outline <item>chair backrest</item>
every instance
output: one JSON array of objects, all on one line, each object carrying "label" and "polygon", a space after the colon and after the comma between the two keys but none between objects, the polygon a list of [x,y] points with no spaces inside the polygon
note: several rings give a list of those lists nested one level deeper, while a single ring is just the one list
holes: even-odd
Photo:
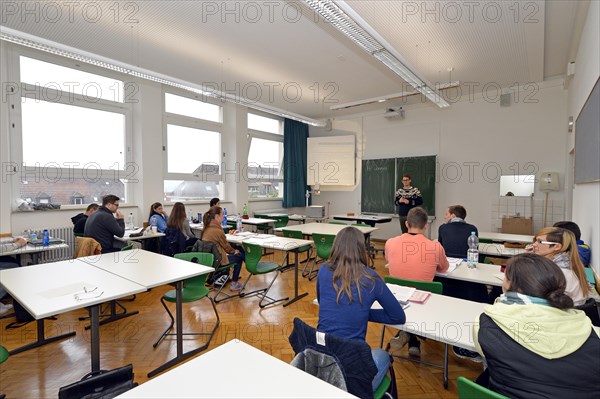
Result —
[{"label": "chair backrest", "polygon": [[583,304],[575,307],[575,309],[581,310],[585,312],[585,314],[589,317],[591,321],[594,326],[600,327],[600,305],[596,302],[595,298],[590,298]]},{"label": "chair backrest", "polygon": [[347,225],[347,223],[338,221],[330,221],[327,223],[331,224],[346,225]]},{"label": "chair backrest", "polygon": [[126,246],[121,248],[121,251],[127,251],[133,249],[133,243],[131,243],[127,245]]},{"label": "chair backrest", "polygon": [[[186,253],[179,253],[174,255],[175,258],[184,260],[192,262],[206,266],[212,267],[214,257],[211,253],[199,252],[188,252]],[[189,278],[184,281],[184,287],[188,289],[196,287],[204,287],[205,283],[208,273]]]},{"label": "chair backrest", "polygon": [[312,237],[315,244],[317,254],[320,258],[325,259],[329,259],[331,252],[334,240],[335,240],[335,235],[313,233]]},{"label": "chair backrest", "polygon": [[274,224],[275,228],[279,228],[284,227],[288,224],[289,220],[289,216],[287,215],[281,215],[283,216],[278,216],[274,218],[276,220]]},{"label": "chair backrest", "polygon": [[74,231],[74,236],[77,237],[84,237],[84,233],[75,233]]},{"label": "chair backrest", "polygon": [[75,248],[73,258],[96,255],[100,254],[102,249],[100,244],[94,239],[90,237],[81,237],[75,236]]},{"label": "chair backrest", "polygon": [[304,237],[303,233],[301,231],[293,230],[283,230],[283,233],[284,237],[298,239],[303,239]]},{"label": "chair backrest", "polygon": [[457,385],[458,395],[459,399],[508,399],[507,397],[498,393],[488,389],[474,382],[469,380],[465,377],[459,376],[457,380]]},{"label": "chair backrest", "polygon": [[437,294],[443,294],[443,286],[441,282],[432,282],[416,280],[404,279],[394,277],[390,276],[384,276],[384,282],[398,285],[403,286],[415,287],[417,289]]},{"label": "chair backrest", "polygon": [[262,256],[262,248],[258,245],[244,242],[243,245],[245,253],[245,262],[246,268],[250,273],[255,274],[257,270],[257,266]]},{"label": "chair backrest", "polygon": [[355,224],[351,224],[351,226],[362,227],[371,227],[367,224],[363,223],[353,223]]},{"label": "chair backrest", "polygon": [[5,362],[8,358],[9,357],[9,353],[7,349],[4,346],[0,345],[0,363],[1,363]]},{"label": "chair backrest", "polygon": [[184,235],[179,229],[175,228],[167,228],[165,231],[165,236],[161,238],[161,254],[168,256],[174,256],[175,254],[184,252],[186,240]]},{"label": "chair backrest", "polygon": [[[296,356],[291,364],[296,367],[301,369],[310,374],[341,388],[358,397],[365,398],[373,398],[372,381],[377,372],[377,367],[374,362],[369,345],[364,340],[346,339],[327,333],[319,333],[318,338],[316,329],[308,325],[298,318],[294,318],[294,329],[288,338]],[[337,368],[341,369],[341,376],[337,372]],[[322,367],[324,361],[329,367]],[[334,361],[335,367],[329,364]]]}]

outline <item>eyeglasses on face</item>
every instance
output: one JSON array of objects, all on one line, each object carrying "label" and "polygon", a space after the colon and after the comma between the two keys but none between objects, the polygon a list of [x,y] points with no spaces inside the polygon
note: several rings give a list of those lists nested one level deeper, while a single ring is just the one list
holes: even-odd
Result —
[{"label": "eyeglasses on face", "polygon": [[538,244],[553,245],[558,244],[557,242],[553,242],[545,241],[540,239],[536,239],[534,242]]},{"label": "eyeglasses on face", "polygon": [[402,181],[409,181],[411,180],[407,178],[403,178]]}]

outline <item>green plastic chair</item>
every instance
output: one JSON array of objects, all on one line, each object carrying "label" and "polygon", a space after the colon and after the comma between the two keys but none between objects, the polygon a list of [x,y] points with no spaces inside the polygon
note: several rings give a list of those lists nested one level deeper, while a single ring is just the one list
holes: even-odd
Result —
[{"label": "green plastic chair", "polygon": [[330,221],[327,223],[331,224],[344,225],[348,225],[347,223],[338,221]]},{"label": "green plastic chair", "polygon": [[4,346],[0,345],[0,364],[5,362],[9,357],[9,353],[7,349]]},{"label": "green plastic chair", "polygon": [[[245,263],[246,269],[250,274],[243,284],[240,294],[241,297],[256,296],[260,297],[259,307],[263,308],[274,305],[280,302],[287,301],[290,297],[275,299],[268,296],[268,293],[280,273],[281,266],[276,263],[268,261],[261,261],[262,255],[262,248],[258,245],[243,242],[245,253]],[[253,275],[260,275],[265,274],[275,272],[275,276],[267,287],[249,292],[244,291],[247,284]]]},{"label": "green plastic chair", "polygon": [[77,237],[84,237],[84,233],[74,233],[74,236]]},{"label": "green plastic chair", "polygon": [[[198,276],[192,277],[184,281],[184,286],[182,290],[182,303],[188,303],[195,302],[200,300],[206,298],[210,301],[216,317],[216,322],[214,327],[211,332],[183,332],[183,335],[208,336],[207,342],[202,346],[186,353],[190,355],[201,352],[208,347],[212,338],[220,323],[220,319],[214,301],[208,294],[210,290],[205,285],[206,278],[208,274],[203,274]],[[166,304],[166,302],[176,303],[176,290],[170,290],[161,297],[161,302],[167,313],[170,319],[170,324],[153,345],[154,349],[167,335],[176,335],[168,332],[173,328],[175,321],[173,316]],[[213,262],[213,255],[209,253],[195,252],[183,253],[175,254],[174,258],[185,260],[207,266],[212,266]]]},{"label": "green plastic chair", "polygon": [[[298,254],[307,252],[307,258],[302,262],[305,262],[305,267],[302,273],[303,277],[307,266],[311,257],[312,251],[312,245],[308,245],[298,248]],[[304,235],[301,231],[291,230],[283,230],[283,236],[287,238],[300,239],[304,239]],[[282,272],[287,269],[295,266],[296,265],[288,263],[289,261],[290,252],[288,251],[282,264]]]},{"label": "green plastic chair", "polygon": [[121,251],[127,251],[133,249],[133,244],[131,243],[127,245],[126,246],[121,248]]},{"label": "green plastic chair", "polygon": [[317,263],[322,263],[328,260],[331,254],[333,243],[335,239],[335,235],[314,233],[312,237],[315,244],[316,252],[316,256],[313,261],[312,267],[308,273],[306,271],[306,266],[302,274],[303,277],[308,277],[309,281],[313,280],[317,276],[318,272],[318,268],[315,270]]},{"label": "green plastic chair", "polygon": [[283,216],[278,216],[274,218],[276,221],[274,224],[275,229],[276,228],[286,227],[289,221],[289,216],[287,215],[281,215]]},{"label": "green plastic chair", "polygon": [[498,393],[488,389],[464,377],[459,376],[457,380],[457,384],[458,396],[459,399],[508,399],[507,397]]}]

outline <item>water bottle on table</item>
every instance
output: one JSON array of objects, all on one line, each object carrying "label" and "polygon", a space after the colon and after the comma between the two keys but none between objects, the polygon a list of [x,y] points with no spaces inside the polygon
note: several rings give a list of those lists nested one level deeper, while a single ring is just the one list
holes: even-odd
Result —
[{"label": "water bottle on table", "polygon": [[49,232],[46,228],[45,230],[44,228],[42,238],[42,243],[43,247],[48,247],[49,245]]},{"label": "water bottle on table", "polygon": [[476,268],[479,260],[479,254],[478,247],[479,241],[477,236],[474,230],[468,238],[468,242],[467,261],[468,268]]},{"label": "water bottle on table", "polygon": [[238,212],[236,225],[236,229],[238,232],[242,232],[243,230],[242,218],[240,214]]},{"label": "water bottle on table", "polygon": [[223,213],[222,226],[223,228],[227,227],[227,209],[225,208],[223,208]]},{"label": "water bottle on table", "polygon": [[135,225],[134,222],[134,218],[133,213],[129,213],[128,217],[127,228],[128,229],[133,229]]}]

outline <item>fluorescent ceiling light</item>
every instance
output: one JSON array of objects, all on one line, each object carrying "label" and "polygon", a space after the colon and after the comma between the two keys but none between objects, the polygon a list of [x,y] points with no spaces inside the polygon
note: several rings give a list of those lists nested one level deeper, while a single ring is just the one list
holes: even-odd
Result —
[{"label": "fluorescent ceiling light", "polygon": [[324,126],[325,122],[306,117],[273,107],[251,101],[239,96],[234,96],[217,91],[207,89],[199,85],[117,61],[55,42],[5,27],[0,27],[0,39],[9,42],[78,61],[93,65],[128,75],[178,88],[212,98],[234,103],[271,114],[305,123],[314,126]]},{"label": "fluorescent ceiling light", "polygon": [[432,86],[429,82],[419,76],[404,58],[376,31],[343,0],[304,0],[310,8],[320,15],[362,48],[386,66],[430,100],[441,108],[449,107],[449,105]]},{"label": "fluorescent ceiling light", "polygon": [[[394,100],[408,97],[421,94],[421,92],[415,90],[413,91],[407,91],[399,93],[390,94],[382,96],[361,100],[340,104],[334,105],[330,107],[330,110],[336,111],[337,110],[345,109],[357,106],[366,105],[374,103],[381,103],[390,100]],[[460,81],[454,81],[449,83],[439,84],[436,85],[437,91],[440,91],[455,88],[460,86]]]}]

